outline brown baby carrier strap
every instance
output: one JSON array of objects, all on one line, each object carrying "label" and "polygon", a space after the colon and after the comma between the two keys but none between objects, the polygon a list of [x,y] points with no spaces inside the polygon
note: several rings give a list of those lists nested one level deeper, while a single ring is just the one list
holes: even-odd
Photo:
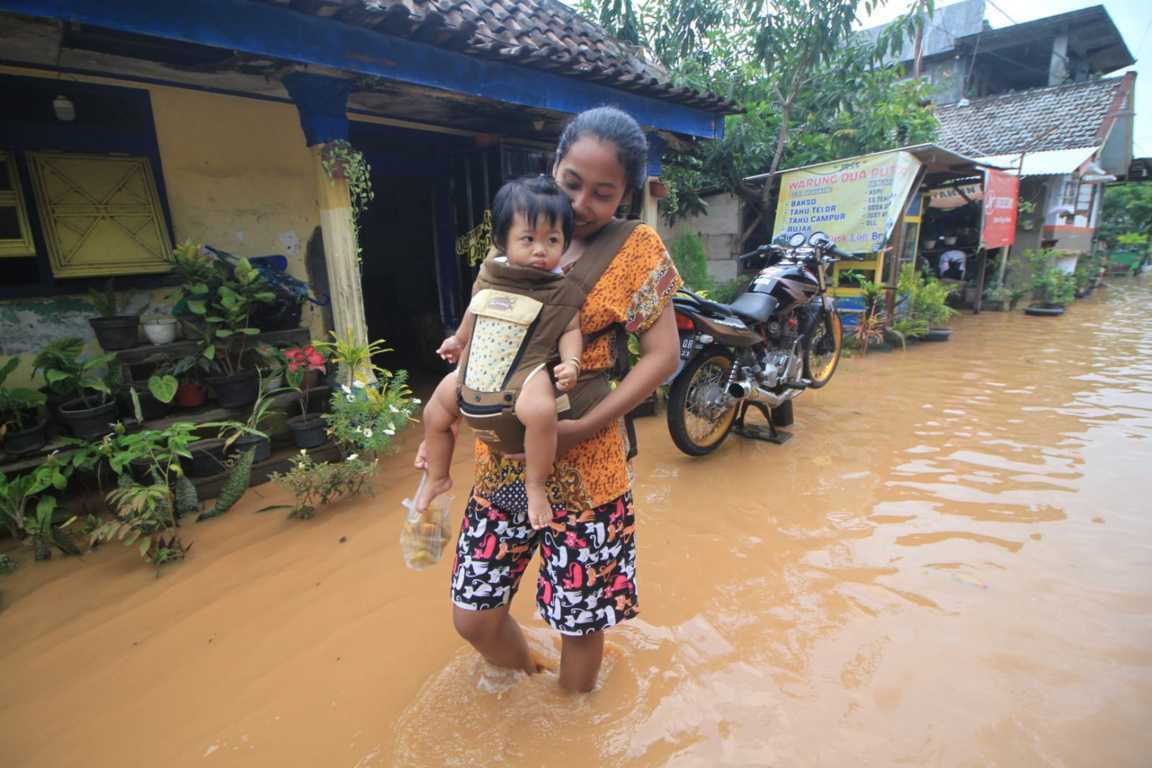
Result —
[{"label": "brown baby carrier strap", "polygon": [[[638,222],[613,221],[588,243],[586,250],[563,277],[501,262],[489,255],[478,276],[469,308],[474,318],[473,332],[457,369],[458,404],[463,418],[472,426],[480,440],[501,453],[522,453],[524,429],[515,415],[515,405],[521,389],[531,375],[550,375],[547,365],[558,359],[557,342]],[[611,389],[606,371],[579,376],[575,389],[557,399],[558,418],[577,419],[606,396]]]}]

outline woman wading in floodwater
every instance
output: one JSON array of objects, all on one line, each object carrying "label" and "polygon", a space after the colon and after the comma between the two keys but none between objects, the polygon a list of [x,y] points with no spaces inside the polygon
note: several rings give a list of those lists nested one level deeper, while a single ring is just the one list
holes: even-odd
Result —
[{"label": "woman wading in floodwater", "polygon": [[[537,547],[543,560],[536,598],[543,619],[563,636],[559,684],[571,691],[591,691],[601,666],[606,629],[637,614],[635,527],[625,438],[621,419],[674,372],[678,358],[678,339],[669,300],[682,283],[658,234],[643,224],[629,234],[581,307],[581,331],[593,340],[584,349],[580,368],[585,374],[611,368],[614,357],[613,333],[595,334],[617,323],[640,338],[641,359],[615,389],[580,419],[559,421],[557,459],[547,485],[554,516],[551,525],[535,532],[528,521],[523,460],[492,453],[477,442],[475,480],[458,544],[452,577],[453,620],[457,632],[495,666],[537,672],[520,626],[509,614],[510,602]],[[576,263],[629,195],[640,194],[647,175],[647,143],[642,131],[629,114],[604,106],[581,113],[565,129],[558,144],[554,178],[572,201],[575,223],[572,242],[561,261],[562,267]],[[423,469],[423,445],[415,463]]]}]

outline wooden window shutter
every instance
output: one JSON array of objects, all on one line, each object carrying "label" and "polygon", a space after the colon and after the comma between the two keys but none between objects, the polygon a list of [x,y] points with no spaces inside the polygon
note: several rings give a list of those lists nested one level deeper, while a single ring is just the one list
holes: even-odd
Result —
[{"label": "wooden window shutter", "polygon": [[171,267],[162,211],[149,160],[143,157],[94,155],[46,152],[36,152],[29,155],[43,231],[54,276],[64,278],[168,272]]},{"label": "wooden window shutter", "polygon": [[11,154],[0,151],[0,258],[34,256],[36,252],[30,228],[18,174],[15,164],[15,159]]}]

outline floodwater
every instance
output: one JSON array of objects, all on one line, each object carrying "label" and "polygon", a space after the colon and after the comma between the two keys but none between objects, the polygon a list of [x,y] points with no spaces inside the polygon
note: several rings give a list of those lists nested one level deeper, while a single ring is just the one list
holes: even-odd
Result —
[{"label": "floodwater", "polygon": [[[693,460],[674,451],[661,418],[644,420],[637,486],[642,618],[610,631],[602,686],[590,696],[565,696],[549,672],[529,678],[488,668],[452,634],[446,563],[420,573],[404,570],[398,546],[401,500],[417,483],[408,467],[416,435],[383,468],[376,498],[332,506],[308,522],[253,511],[285,497],[266,485],[225,518],[186,529],[195,545],[188,560],[156,577],[127,551],[108,547],[82,558],[32,564],[0,580],[0,765],[9,766],[659,766],[1136,766],[1152,764],[1152,492],[1147,469],[1152,457],[1152,284],[1119,281],[1055,320],[994,313],[958,319],[952,342],[846,360],[828,389],[799,399],[794,440],[782,447],[733,438],[711,457]],[[514,608],[538,654],[555,662],[558,642],[537,618],[527,589]],[[469,475],[463,450],[455,474],[459,484]]]}]

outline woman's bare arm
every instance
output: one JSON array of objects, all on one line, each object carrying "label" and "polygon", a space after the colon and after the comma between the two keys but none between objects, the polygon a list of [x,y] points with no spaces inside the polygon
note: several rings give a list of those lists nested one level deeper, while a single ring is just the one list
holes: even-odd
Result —
[{"label": "woman's bare arm", "polygon": [[639,335],[641,354],[639,361],[613,391],[584,416],[577,420],[562,420],[558,422],[558,456],[575,445],[593,436],[606,426],[629,412],[651,394],[675,372],[679,358],[679,340],[672,308],[669,304],[650,328]]}]

